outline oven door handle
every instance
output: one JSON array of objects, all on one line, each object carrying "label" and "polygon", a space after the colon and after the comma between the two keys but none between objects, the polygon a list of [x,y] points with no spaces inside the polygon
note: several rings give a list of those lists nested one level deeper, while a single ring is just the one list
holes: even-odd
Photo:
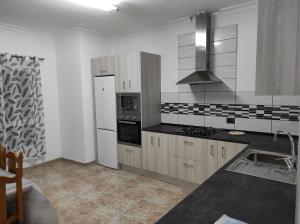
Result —
[{"label": "oven door handle", "polygon": [[120,121],[119,119],[118,123],[124,124],[128,124],[135,125],[137,124],[137,122],[127,121]]}]

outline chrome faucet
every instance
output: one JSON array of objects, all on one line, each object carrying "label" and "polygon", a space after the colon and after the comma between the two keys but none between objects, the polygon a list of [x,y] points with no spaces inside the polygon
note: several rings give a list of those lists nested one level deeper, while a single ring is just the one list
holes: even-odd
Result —
[{"label": "chrome faucet", "polygon": [[285,158],[283,159],[286,163],[289,169],[294,169],[292,168],[296,169],[296,164],[297,160],[296,158],[295,147],[294,140],[292,136],[288,131],[284,130],[278,130],[274,135],[273,141],[276,142],[277,140],[277,135],[281,133],[284,134],[285,134],[289,137],[291,148],[291,158]]}]

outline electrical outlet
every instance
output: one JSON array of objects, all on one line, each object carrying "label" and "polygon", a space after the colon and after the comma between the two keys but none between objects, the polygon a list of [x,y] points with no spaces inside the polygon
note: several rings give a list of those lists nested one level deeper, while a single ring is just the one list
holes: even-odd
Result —
[{"label": "electrical outlet", "polygon": [[227,121],[226,119],[227,124],[235,124],[235,118],[227,118]]}]

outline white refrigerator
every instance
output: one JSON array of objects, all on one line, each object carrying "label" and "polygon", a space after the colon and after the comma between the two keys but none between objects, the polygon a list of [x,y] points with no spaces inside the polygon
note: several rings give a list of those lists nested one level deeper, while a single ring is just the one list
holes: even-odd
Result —
[{"label": "white refrigerator", "polygon": [[116,106],[115,75],[110,75],[108,76],[94,77],[95,104],[96,114],[97,140],[97,157],[98,164],[111,168],[118,169],[117,143],[117,117]]}]

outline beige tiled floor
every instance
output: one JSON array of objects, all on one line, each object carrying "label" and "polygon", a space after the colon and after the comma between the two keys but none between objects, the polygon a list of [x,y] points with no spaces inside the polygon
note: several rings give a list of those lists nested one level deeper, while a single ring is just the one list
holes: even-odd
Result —
[{"label": "beige tiled floor", "polygon": [[187,195],[190,191],[179,187],[146,177],[124,171],[118,171],[99,166],[95,164],[84,166],[67,161],[59,160],[25,170],[25,177],[38,184],[48,198],[58,210],[60,221],[61,224],[103,224],[107,223],[114,224],[140,224],[155,223],[158,219],[173,207]]}]

